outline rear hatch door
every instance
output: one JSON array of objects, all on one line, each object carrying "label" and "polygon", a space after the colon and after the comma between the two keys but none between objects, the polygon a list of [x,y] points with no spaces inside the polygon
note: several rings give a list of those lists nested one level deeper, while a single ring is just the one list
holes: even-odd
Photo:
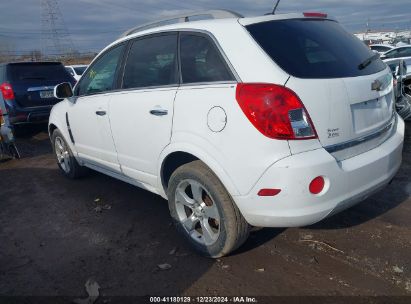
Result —
[{"label": "rear hatch door", "polygon": [[[341,160],[360,154],[376,147],[388,138],[390,129],[394,123],[394,111],[392,83],[392,78],[388,70],[384,70],[376,74],[358,77],[337,79],[323,79],[319,80],[311,79],[302,79],[291,77],[286,86],[296,92],[304,104],[312,120],[322,146]],[[377,83],[381,85],[379,90],[372,89]]]},{"label": "rear hatch door", "polygon": [[[287,19],[273,20],[246,25],[247,29],[256,41],[273,60],[277,65],[291,76],[285,84],[298,95],[306,108],[312,120],[322,146],[340,160],[354,156],[373,148],[384,140],[388,133],[381,131],[389,128],[394,115],[392,76],[389,68],[362,42],[354,36],[346,31],[335,21],[324,18],[293,18]],[[373,61],[368,59],[374,56]]]}]

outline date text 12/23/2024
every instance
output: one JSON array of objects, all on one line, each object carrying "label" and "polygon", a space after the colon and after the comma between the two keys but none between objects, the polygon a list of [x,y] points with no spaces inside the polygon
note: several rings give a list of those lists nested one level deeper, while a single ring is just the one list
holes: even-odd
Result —
[{"label": "date text 12/23/2024", "polygon": [[207,296],[199,296],[195,297],[185,296],[180,297],[150,297],[150,303],[259,303],[255,297],[245,297],[241,296],[229,297]]}]

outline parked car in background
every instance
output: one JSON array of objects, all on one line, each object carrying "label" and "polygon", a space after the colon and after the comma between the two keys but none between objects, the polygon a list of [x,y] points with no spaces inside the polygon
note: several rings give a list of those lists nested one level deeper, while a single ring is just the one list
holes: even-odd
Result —
[{"label": "parked car in background", "polygon": [[410,120],[411,116],[411,97],[407,91],[407,80],[410,80],[408,69],[409,69],[404,59],[397,59],[388,63],[387,63],[391,70],[394,78],[394,94],[396,109],[399,115],[405,120]]},{"label": "parked car in background", "polygon": [[404,46],[393,48],[393,49],[386,52],[381,55],[381,59],[385,60],[386,59],[402,59],[411,58],[411,45],[407,45],[409,46]]},{"label": "parked car in background", "polygon": [[53,105],[61,101],[53,96],[53,90],[55,85],[62,82],[67,82],[75,85],[75,79],[68,73],[60,62],[21,62],[19,63],[8,63],[0,64],[0,101],[7,115],[11,125],[25,124],[29,123],[46,122],[48,121],[50,111]]},{"label": "parked car in background", "polygon": [[398,68],[400,61],[403,61],[406,67],[406,72],[405,79],[411,78],[411,57],[407,58],[401,59],[387,59],[383,60],[390,68],[394,73],[397,67]]},{"label": "parked car in background", "polygon": [[66,70],[70,73],[70,75],[74,77],[77,82],[86,69],[87,69],[88,65],[71,65],[69,66],[65,66]]},{"label": "parked car in background", "polygon": [[0,106],[0,162],[6,156],[10,157],[19,158],[20,158],[20,155],[15,143],[15,139],[13,131],[11,126],[10,126],[7,114],[6,115],[4,110],[5,109]]},{"label": "parked car in background", "polygon": [[[90,168],[158,194],[168,200],[171,216],[177,228],[193,247],[205,256],[220,257],[238,248],[247,239],[251,226],[268,227],[290,227],[310,225],[354,205],[386,186],[393,178],[401,164],[405,122],[393,110],[393,79],[390,69],[366,45],[349,33],[333,19],[322,13],[282,14],[243,18],[236,14],[219,12],[219,19],[188,22],[132,29],[102,51],[94,60],[73,90],[67,82],[55,87],[55,97],[66,99],[53,107],[49,123],[49,132],[57,161],[62,173],[69,178],[77,178]],[[177,16],[170,20],[190,20],[190,16]]]},{"label": "parked car in background", "polygon": [[380,54],[382,54],[394,48],[394,47],[389,45],[383,44],[373,44],[369,45],[370,49],[379,53]]}]

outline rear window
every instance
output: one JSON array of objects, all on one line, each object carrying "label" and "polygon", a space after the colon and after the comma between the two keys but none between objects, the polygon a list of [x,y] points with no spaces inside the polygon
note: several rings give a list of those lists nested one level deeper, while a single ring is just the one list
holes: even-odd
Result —
[{"label": "rear window", "polygon": [[381,52],[385,52],[391,49],[391,48],[384,46],[370,46],[371,49],[374,50]]},{"label": "rear window", "polygon": [[87,67],[88,66],[84,66],[80,67],[74,67],[74,69],[77,75],[82,75],[86,69]]},{"label": "rear window", "polygon": [[272,59],[286,72],[296,77],[303,78],[333,78],[352,77],[372,74],[383,70],[387,66],[379,59],[375,60],[365,68],[361,70],[357,67],[364,61],[375,54],[357,38],[343,29],[337,22],[329,20],[311,19],[289,19],[287,20],[277,20],[261,23],[253,24],[246,27],[252,36]]},{"label": "rear window", "polygon": [[64,80],[71,81],[72,78],[63,66],[62,64],[11,64],[8,69],[9,71],[9,76],[11,79],[11,81],[36,80]]}]

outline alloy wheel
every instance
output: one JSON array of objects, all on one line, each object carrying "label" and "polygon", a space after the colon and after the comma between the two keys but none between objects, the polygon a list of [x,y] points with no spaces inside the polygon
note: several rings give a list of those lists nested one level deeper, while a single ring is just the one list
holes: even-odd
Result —
[{"label": "alloy wheel", "polygon": [[203,185],[196,181],[191,179],[186,179],[179,183],[176,189],[174,202],[179,220],[185,230],[192,239],[207,246],[214,244],[218,239],[220,232],[220,215],[216,203],[210,194]]}]

